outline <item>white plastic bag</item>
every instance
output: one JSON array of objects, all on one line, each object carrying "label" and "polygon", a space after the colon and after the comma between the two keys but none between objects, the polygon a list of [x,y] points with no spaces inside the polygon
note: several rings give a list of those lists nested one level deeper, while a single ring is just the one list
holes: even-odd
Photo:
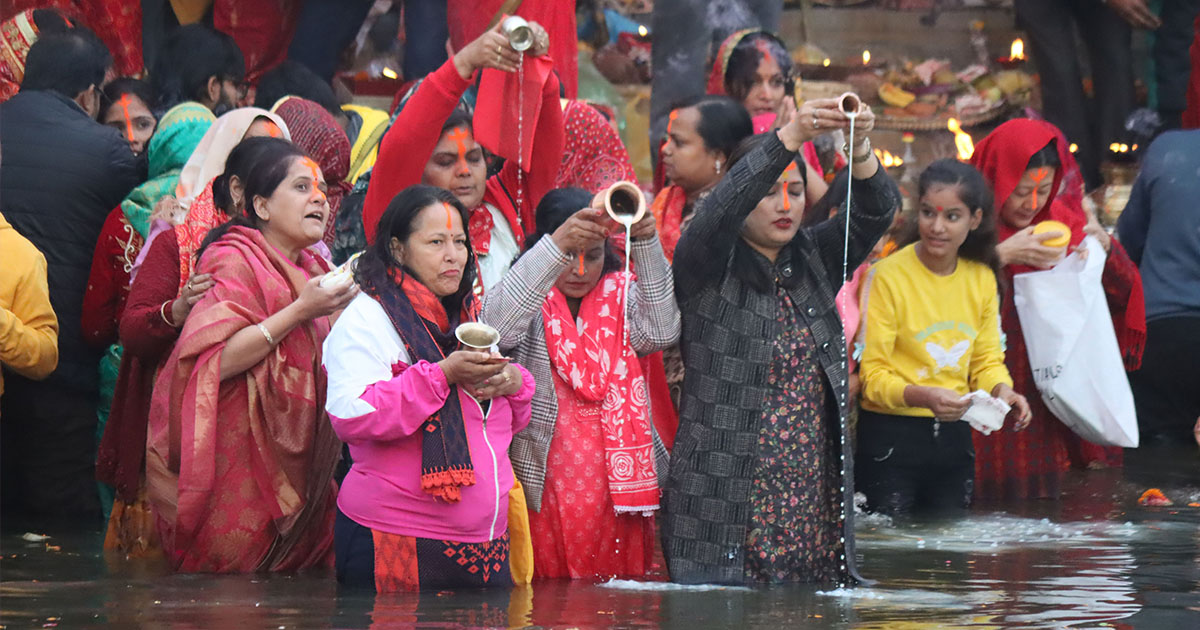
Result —
[{"label": "white plastic bag", "polygon": [[[1023,331],[1035,382],[1048,409],[1077,434],[1093,443],[1131,448],[1138,446],[1139,438],[1134,402],[1116,338],[1101,279],[1106,257],[1101,245],[1092,237],[1087,237],[1076,251],[1050,270],[1019,274],[1014,277],[1014,299]],[[1085,248],[1089,251],[1085,258],[1078,253]]]}]

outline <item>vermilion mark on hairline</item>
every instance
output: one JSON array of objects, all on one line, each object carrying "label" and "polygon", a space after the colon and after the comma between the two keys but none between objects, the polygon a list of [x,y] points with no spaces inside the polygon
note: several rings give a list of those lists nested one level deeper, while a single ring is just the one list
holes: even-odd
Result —
[{"label": "vermilion mark on hairline", "polygon": [[468,133],[466,129],[462,127],[457,127],[447,134],[447,137],[456,143],[459,162],[462,166],[462,170],[468,170],[466,159],[467,148],[465,142],[468,137]]},{"label": "vermilion mark on hairline", "polygon": [[320,190],[319,186],[321,179],[318,165],[310,158],[306,156],[302,158],[302,164],[310,170],[313,181],[313,189],[314,193],[309,200],[319,200],[323,202],[327,201],[325,193]]},{"label": "vermilion mark on hairline", "polygon": [[119,101],[120,106],[121,105],[126,126],[127,138],[129,142],[133,142],[134,138],[132,121],[129,111],[129,106],[130,102],[128,94],[124,94]]},{"label": "vermilion mark on hairline", "polygon": [[453,209],[451,205],[445,202],[441,202],[446,213],[446,228],[448,231],[453,229],[452,223],[452,219]]},{"label": "vermilion mark on hairline", "polygon": [[667,128],[667,133],[669,136],[672,132],[673,122],[678,118],[679,114],[678,110],[672,110],[669,115],[669,118]]}]

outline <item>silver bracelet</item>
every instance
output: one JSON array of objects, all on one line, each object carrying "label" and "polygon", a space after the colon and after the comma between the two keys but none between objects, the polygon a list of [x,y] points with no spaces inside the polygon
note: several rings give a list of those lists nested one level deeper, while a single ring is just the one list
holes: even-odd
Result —
[{"label": "silver bracelet", "polygon": [[270,346],[274,347],[275,343],[273,337],[268,329],[262,322],[256,324],[258,328],[268,342]]}]

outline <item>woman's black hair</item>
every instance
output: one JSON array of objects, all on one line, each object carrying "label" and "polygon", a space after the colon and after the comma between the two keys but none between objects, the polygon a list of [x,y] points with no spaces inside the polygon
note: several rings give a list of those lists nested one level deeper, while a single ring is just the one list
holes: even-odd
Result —
[{"label": "woman's black hair", "polygon": [[456,107],[447,118],[442,127],[441,134],[458,127],[464,127],[473,132],[473,123],[471,113],[460,107]]},{"label": "woman's black hair", "polygon": [[784,80],[785,95],[790,95],[794,88],[794,80],[792,76],[792,60],[784,42],[774,35],[763,30],[745,35],[730,53],[723,80],[725,90],[728,95],[740,102],[744,100],[757,80],[758,67],[764,55],[764,51],[761,47],[765,46],[778,66]]},{"label": "woman's black hair", "polygon": [[209,26],[197,23],[179,26],[169,34],[151,73],[151,81],[158,91],[165,107],[169,108],[181,102],[192,100],[200,101],[206,98],[208,82],[211,77],[240,83],[245,78],[245,63],[243,55],[232,37]]},{"label": "woman's black hair", "polygon": [[[995,273],[998,281],[1002,278],[1000,260],[996,251],[997,239],[994,196],[982,174],[970,165],[951,158],[945,158],[934,162],[927,167],[918,180],[918,200],[934,187],[954,187],[958,197],[972,214],[978,209],[983,213],[979,227],[970,231],[958,251],[958,256],[984,264]],[[907,220],[897,244],[902,247],[920,240],[917,220]]]},{"label": "woman's black hair", "polygon": [[[414,185],[403,190],[391,200],[378,222],[375,241],[367,246],[355,265],[354,277],[360,287],[370,295],[378,295],[384,292],[398,290],[394,275],[397,271],[407,275],[414,275],[393,253],[391,242],[393,237],[404,243],[413,234],[416,217],[428,206],[441,203],[448,204],[458,212],[465,230],[469,220],[468,211],[450,191],[428,185]],[[458,313],[472,299],[476,273],[476,256],[467,231],[467,246],[468,256],[458,291],[441,299],[448,314]]]},{"label": "woman's black hair", "polygon": [[330,83],[322,79],[305,65],[290,58],[261,76],[256,86],[255,107],[269,110],[280,100],[288,96],[295,96],[315,102],[332,115],[342,115],[343,113]]},{"label": "woman's black hair", "polygon": [[731,155],[740,141],[753,134],[753,126],[750,116],[741,103],[727,96],[701,96],[684,101],[674,109],[696,108],[700,115],[697,132],[708,150],[719,152],[727,157]]},{"label": "woman's black hair", "polygon": [[1051,168],[1060,168],[1062,164],[1058,154],[1057,139],[1053,139],[1048,144],[1033,155],[1026,167],[1026,170],[1031,169],[1044,167]]},{"label": "woman's black hair", "polygon": [[101,115],[114,105],[120,101],[121,97],[128,94],[135,96],[142,101],[156,119],[158,118],[157,114],[158,100],[156,90],[148,83],[138,79],[127,77],[122,77],[109,82],[101,92]]},{"label": "woman's black hair", "polygon": [[[576,212],[591,205],[593,195],[582,188],[561,188],[547,192],[537,206],[535,218],[535,232],[527,241],[526,251],[528,251],[543,237],[549,237]],[[602,275],[621,268],[622,263],[610,241],[606,239],[604,245],[604,262]]]},{"label": "woman's black hair", "polygon": [[[262,221],[254,211],[253,202],[256,197],[269,198],[283,182],[294,159],[307,156],[304,152],[288,140],[270,137],[255,137],[244,140],[235,147],[226,163],[226,172],[216,179],[223,179],[224,195],[228,196],[228,176],[237,174],[244,184],[244,208],[242,212],[234,215],[225,223],[211,230],[206,236],[196,254],[197,261],[209,245],[218,240],[233,226],[239,226],[260,229]],[[245,175],[230,171],[230,162],[235,160],[239,163],[234,168],[245,169]],[[217,201],[217,180],[214,180],[214,205]]]},{"label": "woman's black hair", "polygon": [[213,180],[213,201],[215,206],[230,217],[235,217],[237,213],[236,205],[230,190],[230,184],[232,177],[236,176],[244,185],[247,181],[251,167],[275,151],[276,143],[262,141],[268,137],[252,137],[239,142],[231,151],[226,160],[223,172]]}]

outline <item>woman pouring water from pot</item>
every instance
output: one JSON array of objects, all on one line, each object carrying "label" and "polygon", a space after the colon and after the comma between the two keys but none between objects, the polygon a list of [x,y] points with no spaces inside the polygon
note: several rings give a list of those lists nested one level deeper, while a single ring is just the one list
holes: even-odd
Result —
[{"label": "woman pouring water from pot", "polygon": [[[654,545],[654,514],[659,507],[659,479],[666,471],[666,451],[651,422],[646,380],[637,357],[661,350],[678,340],[680,315],[673,296],[672,275],[656,233],[654,221],[636,187],[625,182],[597,196],[578,188],[550,191],[538,206],[532,244],[504,278],[485,297],[482,320],[501,331],[500,349],[531,370],[537,381],[530,426],[514,438],[511,457],[529,502],[535,576],[579,578],[644,576],[650,567]],[[607,236],[618,233],[632,240],[627,250],[637,271],[636,282],[625,272]]]},{"label": "woman pouring water from pot", "polygon": [[[847,418],[849,400],[846,347],[834,298],[848,270],[856,269],[891,224],[893,212],[900,204],[899,192],[873,155],[867,134],[874,128],[874,114],[851,99],[810,100],[780,129],[747,139],[730,158],[729,170],[710,195],[698,205],[692,223],[679,242],[674,258],[675,292],[684,318],[680,345],[686,370],[680,416],[665,499],[663,546],[671,579],[686,583],[803,582],[847,584],[857,579],[853,542],[853,470]],[[850,132],[851,116],[855,116],[850,171],[851,208],[812,226],[802,226],[805,187],[793,164],[804,142],[836,128]],[[847,191],[846,175],[841,175],[830,190]]]},{"label": "woman pouring water from pot", "polygon": [[509,566],[508,503],[514,477],[507,453],[513,436],[528,424],[535,383],[527,371],[494,353],[470,348],[491,346],[455,330],[487,331],[474,322],[477,308],[472,288],[476,266],[467,230],[468,210],[451,192],[420,184],[404,190],[391,201],[378,224],[378,237],[358,259],[353,277],[363,292],[349,304],[326,339],[324,365],[330,382],[327,408],[335,433],[348,445],[353,462],[340,491],[335,534],[337,577],[343,583],[377,588],[379,592],[436,588],[502,586],[514,583]]}]

